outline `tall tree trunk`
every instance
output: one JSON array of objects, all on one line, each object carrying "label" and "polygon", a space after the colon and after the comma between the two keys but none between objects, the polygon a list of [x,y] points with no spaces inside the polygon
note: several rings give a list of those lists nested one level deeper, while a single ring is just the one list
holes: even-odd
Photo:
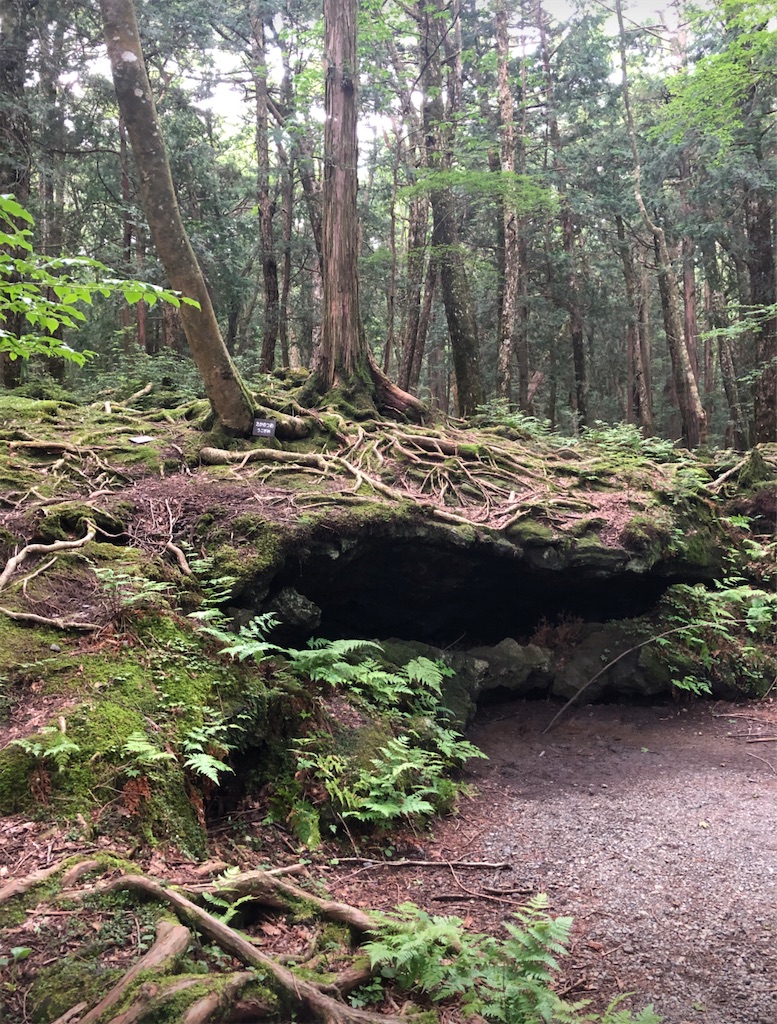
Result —
[{"label": "tall tree trunk", "polygon": [[359,313],[357,189],[357,46],[357,0],[324,0],[325,38],[325,112],[322,244],[323,266],[323,311],[321,340],[316,370],[326,391],[343,377],[351,377],[363,366],[365,353]]},{"label": "tall tree trunk", "polygon": [[[38,0],[0,0],[0,193],[14,195],[22,205],[27,205],[30,192],[31,148],[31,130],[25,93],[33,26],[33,12]],[[20,383],[23,360],[11,358],[3,351],[0,355],[0,382],[6,387],[15,387]],[[7,317],[4,327],[9,333],[19,336],[25,333],[25,319],[21,313],[14,313]]]},{"label": "tall tree trunk", "polygon": [[649,214],[642,195],[641,184],[641,169],[636,134],[630,100],[624,27],[621,0],[614,0],[619,29],[619,41],[625,114],[632,156],[635,197],[643,222],[654,238],[660,291],[662,302],[667,342],[673,371],[673,383],[682,421],[684,440],[689,447],[696,447],[706,439],[707,417],[703,407],[684,334],[679,292],[664,230]]},{"label": "tall tree trunk", "polygon": [[120,113],[124,119],[137,166],[141,199],[155,246],[171,286],[199,303],[199,309],[185,304],[181,305],[181,319],[191,351],[215,414],[225,430],[239,434],[249,434],[252,425],[253,403],[236,370],[223,341],[204,279],[182,222],[152,92],[146,72],[132,0],[100,0],[105,37]]},{"label": "tall tree trunk", "polygon": [[269,372],[274,368],[279,326],[279,295],[278,274],[273,231],[274,207],[270,185],[269,130],[267,69],[265,39],[265,28],[262,17],[256,11],[251,19],[253,65],[252,70],[255,92],[257,175],[257,198],[262,269],[264,288],[263,337],[259,365],[260,372]]},{"label": "tall tree trunk", "polygon": [[749,245],[747,259],[750,281],[752,305],[757,309],[771,309],[761,322],[756,338],[757,377],[754,390],[754,443],[777,442],[777,270],[774,253],[774,211],[773,200],[763,187],[755,190],[746,198],[746,225]]},{"label": "tall tree trunk", "polygon": [[588,389],[586,364],[583,338],[584,334],[577,263],[576,242],[577,232],[567,192],[567,171],[563,156],[563,148],[556,111],[554,78],[551,66],[542,0],[537,0],[536,15],[545,85],[548,133],[553,159],[553,168],[561,198],[561,212],[562,241],[566,260],[566,306],[569,318],[568,322],[572,352],[575,393],[574,400],[578,425],[588,425],[587,393]]},{"label": "tall tree trunk", "polygon": [[500,122],[500,161],[501,173],[505,179],[502,200],[504,250],[501,304],[499,323],[497,389],[500,396],[510,402],[512,386],[513,346],[517,318],[520,277],[520,250],[519,217],[514,204],[509,198],[512,179],[515,173],[516,139],[509,65],[510,55],[508,18],[505,0],[499,0],[495,20],[498,67],[498,91]]},{"label": "tall tree trunk", "polygon": [[[433,228],[432,243],[439,271],[456,381],[457,409],[460,416],[471,416],[484,400],[477,329],[469,285],[458,235],[456,202],[450,187],[438,185],[431,190]],[[459,0],[443,7],[441,0],[435,0],[432,4],[418,4],[417,16],[421,30],[422,77],[424,88],[423,115],[428,164],[433,173],[450,170],[452,165],[453,123],[458,110],[461,90],[460,46],[456,46],[456,30],[460,31]],[[444,46],[448,73],[447,82],[448,110],[444,108],[440,50]],[[441,16],[449,11],[452,24],[446,28]]]}]

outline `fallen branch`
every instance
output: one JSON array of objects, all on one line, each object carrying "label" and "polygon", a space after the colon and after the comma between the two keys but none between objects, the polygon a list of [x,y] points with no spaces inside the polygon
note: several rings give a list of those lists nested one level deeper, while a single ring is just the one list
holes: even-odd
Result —
[{"label": "fallen branch", "polygon": [[80,548],[95,539],[96,533],[96,525],[87,519],[87,533],[82,539],[71,541],[57,541],[47,544],[28,544],[19,552],[10,558],[0,576],[0,589],[1,591],[15,571],[31,554],[49,554],[56,551],[71,550]]},{"label": "fallen branch", "polygon": [[433,868],[448,868],[452,865],[456,867],[489,869],[494,870],[506,870],[512,867],[511,863],[503,862],[499,863],[468,861],[405,860],[391,861],[378,861],[368,858],[350,857],[348,858],[339,858],[339,863],[363,863],[368,868],[397,868],[410,867]]},{"label": "fallen branch", "polygon": [[[166,920],[161,920],[157,926],[156,941],[151,948],[89,1012],[79,1019],[79,1024],[95,1024],[107,1011],[121,1000],[130,987],[142,972],[162,967],[175,957],[183,953],[188,947],[191,936],[189,929],[180,924],[174,924]],[[64,1024],[63,1019],[59,1018],[54,1024]],[[127,1022],[136,1018],[128,1017]]]}]

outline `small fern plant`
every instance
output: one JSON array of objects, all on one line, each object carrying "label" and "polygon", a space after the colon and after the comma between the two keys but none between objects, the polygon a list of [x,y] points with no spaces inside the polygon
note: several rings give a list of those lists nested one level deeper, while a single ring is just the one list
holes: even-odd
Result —
[{"label": "small fern plant", "polygon": [[36,737],[20,738],[12,740],[9,744],[19,748],[36,759],[41,761],[48,760],[54,763],[58,772],[64,772],[70,764],[73,757],[81,752],[81,747],[67,735],[64,717],[60,718],[59,728],[52,726],[43,727]]}]

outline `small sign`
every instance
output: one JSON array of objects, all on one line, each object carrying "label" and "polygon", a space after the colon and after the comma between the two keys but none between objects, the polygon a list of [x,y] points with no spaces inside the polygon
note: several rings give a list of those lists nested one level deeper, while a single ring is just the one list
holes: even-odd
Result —
[{"label": "small sign", "polygon": [[277,421],[270,419],[254,418],[251,435],[254,437],[275,437]]},{"label": "small sign", "polygon": [[146,444],[155,439],[151,436],[147,435],[140,435],[138,436],[130,437],[129,440],[131,443],[138,444]]}]

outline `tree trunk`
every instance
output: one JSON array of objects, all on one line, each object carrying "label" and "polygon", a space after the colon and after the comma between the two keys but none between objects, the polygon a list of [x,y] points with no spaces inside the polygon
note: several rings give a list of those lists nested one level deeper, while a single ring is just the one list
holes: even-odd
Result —
[{"label": "tree trunk", "polygon": [[264,288],[263,337],[259,366],[260,372],[269,372],[274,368],[279,326],[279,294],[278,273],[273,232],[273,203],[270,188],[269,130],[267,70],[265,44],[265,30],[262,18],[256,14],[251,19],[253,65],[252,70],[255,92],[256,116],[257,194],[262,269]]},{"label": "tree trunk", "polygon": [[505,179],[502,204],[504,250],[501,303],[499,322],[497,391],[500,396],[510,403],[512,386],[513,344],[517,318],[520,277],[520,251],[519,218],[514,203],[509,200],[510,180],[515,173],[516,138],[509,68],[510,53],[507,9],[504,0],[499,0],[495,20],[498,67],[498,89],[500,124],[500,169]]},{"label": "tree trunk", "polygon": [[[435,259],[438,265],[443,299],[450,338],[456,384],[458,414],[464,417],[474,414],[484,398],[480,367],[479,342],[471,295],[458,235],[456,203],[451,188],[437,186],[431,190],[433,228],[432,239]],[[424,88],[423,115],[428,164],[433,173],[450,170],[454,122],[461,90],[460,48],[450,41],[451,32],[443,25],[440,15],[450,9],[436,0],[435,4],[419,4],[417,14],[421,30],[422,77]],[[446,51],[448,110],[444,108],[440,50],[444,46]],[[458,0],[454,0],[449,14],[454,25],[460,29]]]},{"label": "tree trunk", "polygon": [[[31,131],[25,92],[33,28],[32,13],[38,0],[0,0],[0,193],[14,195],[21,204],[26,206],[29,200],[31,159]],[[22,359],[11,360],[5,351],[0,356],[0,383],[9,388],[18,386],[21,382]],[[25,319],[21,313],[8,314],[4,328],[18,337],[26,332]]]},{"label": "tree trunk", "polygon": [[615,215],[618,245],[623,268],[624,281],[630,315],[627,330],[629,391],[627,404],[632,413],[629,422],[637,422],[646,436],[653,433],[653,421],[652,398],[649,377],[649,368],[644,361],[643,326],[643,304],[640,285],[635,270],[632,254],[626,238],[625,224],[621,215]]},{"label": "tree trunk", "polygon": [[659,283],[667,342],[673,371],[673,384],[682,420],[684,441],[690,447],[696,447],[706,439],[707,419],[700,396],[684,333],[679,290],[664,231],[651,217],[644,202],[641,189],[641,166],[637,145],[637,138],[630,102],[625,39],[621,0],[616,0],[616,12],[619,29],[619,41],[625,113],[633,164],[634,194],[643,222],[654,237]]},{"label": "tree trunk", "polygon": [[190,244],[181,218],[153,97],[145,67],[132,0],[100,0],[104,31],[120,112],[125,122],[138,171],[141,201],[156,249],[172,288],[197,301],[200,309],[182,303],[181,318],[191,351],[215,414],[224,429],[235,434],[249,434],[252,425],[253,403],[238,374],[224,344],[202,273]]},{"label": "tree trunk", "polygon": [[365,352],[360,322],[358,288],[357,151],[357,63],[357,0],[324,0],[325,36],[325,116],[322,245],[323,269],[323,309],[321,341],[317,359],[316,371],[324,390],[330,390],[343,376],[352,378],[359,369],[363,369]]},{"label": "tree trunk", "polygon": [[577,234],[567,192],[567,177],[563,154],[563,147],[556,113],[554,80],[547,41],[545,19],[541,0],[538,0],[536,13],[545,86],[548,134],[553,157],[553,168],[561,198],[561,222],[563,247],[566,259],[566,299],[565,304],[569,318],[568,322],[572,352],[575,393],[574,400],[578,425],[588,425],[587,395],[588,386],[583,334],[583,322],[577,264],[576,243]]},{"label": "tree trunk", "polygon": [[756,310],[769,308],[770,312],[761,322],[756,338],[757,377],[754,390],[754,444],[777,442],[777,310],[777,271],[774,253],[774,206],[765,189],[756,189],[746,199],[746,223],[749,246],[747,259],[750,281],[752,303]]}]

